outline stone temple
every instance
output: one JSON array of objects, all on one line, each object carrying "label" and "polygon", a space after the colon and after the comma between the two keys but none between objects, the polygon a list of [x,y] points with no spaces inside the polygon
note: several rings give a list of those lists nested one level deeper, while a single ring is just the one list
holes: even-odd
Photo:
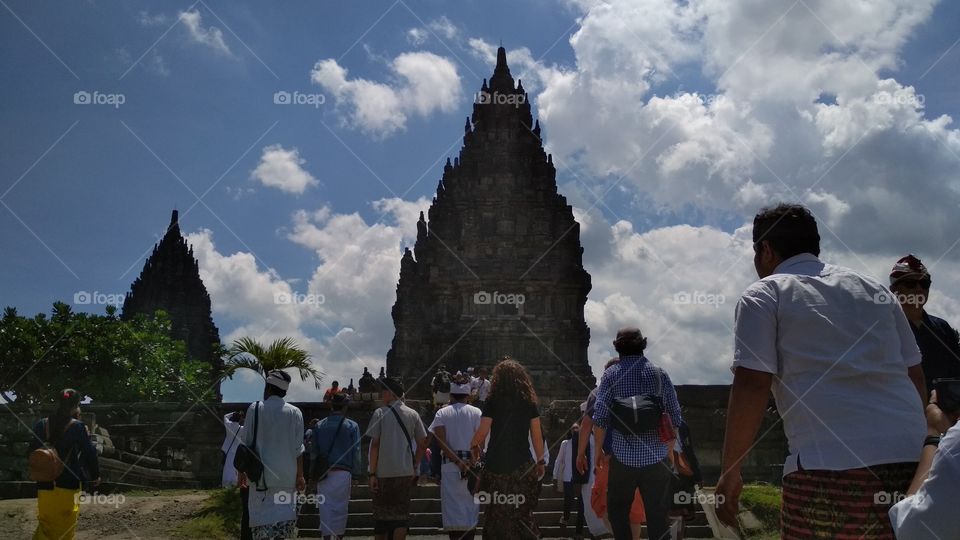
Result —
[{"label": "stone temple", "polygon": [[[130,319],[137,314],[153,315],[156,310],[163,310],[168,314],[171,324],[171,337],[184,341],[189,355],[194,359],[209,362],[212,367],[211,375],[218,374],[222,368],[222,361],[214,348],[220,344],[219,332],[212,318],[210,297],[199,275],[198,263],[180,230],[177,210],[173,210],[170,223],[164,236],[155,246],[140,275],[133,283],[125,298],[122,310],[122,318]],[[216,389],[219,399],[219,384]]]},{"label": "stone temple", "polygon": [[584,318],[584,307],[592,280],[582,264],[579,226],[565,198],[558,193],[552,157],[543,151],[539,121],[534,122],[529,101],[520,81],[515,82],[507,66],[505,49],[498,49],[496,69],[488,84],[485,79],[467,121],[460,156],[447,162],[427,217],[420,215],[415,247],[402,255],[396,302],[392,311],[396,332],[387,359],[388,374],[401,376],[411,397],[427,397],[431,378],[440,363],[452,373],[470,367],[492,367],[503,355],[511,355],[529,369],[542,402],[584,395],[595,385],[587,357],[589,331]]}]

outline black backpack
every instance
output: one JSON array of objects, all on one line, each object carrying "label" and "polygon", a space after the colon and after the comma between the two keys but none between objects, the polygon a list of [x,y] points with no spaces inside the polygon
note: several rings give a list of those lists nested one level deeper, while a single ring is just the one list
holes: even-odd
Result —
[{"label": "black backpack", "polygon": [[641,394],[614,399],[611,408],[611,424],[613,428],[618,430],[626,436],[633,435],[639,435],[645,432],[656,431],[664,410],[662,395],[662,380],[660,367],[652,366],[657,376],[657,389],[655,394]]}]

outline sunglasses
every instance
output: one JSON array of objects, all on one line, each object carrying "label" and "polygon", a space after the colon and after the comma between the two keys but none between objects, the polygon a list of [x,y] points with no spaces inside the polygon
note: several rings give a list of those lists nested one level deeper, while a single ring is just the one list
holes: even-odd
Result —
[{"label": "sunglasses", "polygon": [[926,278],[924,279],[904,279],[898,281],[893,285],[898,288],[909,289],[921,288],[922,289],[929,289],[932,283],[932,279]]}]

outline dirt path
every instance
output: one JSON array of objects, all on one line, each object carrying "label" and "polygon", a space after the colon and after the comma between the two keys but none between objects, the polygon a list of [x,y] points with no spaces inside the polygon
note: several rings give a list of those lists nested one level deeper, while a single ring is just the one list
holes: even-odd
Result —
[{"label": "dirt path", "polygon": [[[94,500],[81,506],[76,540],[162,540],[174,538],[173,528],[186,521],[200,509],[202,501],[209,495],[198,491],[169,495],[135,494],[121,498],[117,495]],[[30,539],[36,526],[36,499],[0,500],[0,519],[4,524],[3,538]]]}]

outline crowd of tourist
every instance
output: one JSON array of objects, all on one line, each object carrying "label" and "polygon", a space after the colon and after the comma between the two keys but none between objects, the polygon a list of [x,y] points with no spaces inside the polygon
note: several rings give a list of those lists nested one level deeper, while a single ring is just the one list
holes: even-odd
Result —
[{"label": "crowd of tourist", "polygon": [[[901,539],[960,538],[960,518],[955,510],[960,490],[960,335],[945,321],[925,312],[932,282],[929,270],[912,254],[895,262],[887,286],[859,273],[820,260],[820,238],[814,216],[803,206],[783,204],[759,211],[753,225],[754,265],[759,279],[745,290],[735,307],[733,375],[714,512],[721,522],[738,529],[743,470],[772,398],[790,448],[784,464],[780,532],[782,538]],[[298,494],[307,491],[318,499],[321,535],[328,540],[345,535],[352,485],[367,476],[377,539],[404,540],[409,527],[414,491],[423,472],[439,478],[444,531],[453,539],[473,540],[481,521],[485,538],[532,539],[540,536],[534,516],[549,461],[534,382],[521,362],[505,356],[492,369],[450,373],[442,364],[430,382],[434,407],[429,428],[404,400],[406,389],[400,379],[383,375],[376,379],[365,369],[359,389],[367,393],[375,382],[382,405],[374,411],[363,434],[369,441],[365,472],[359,424],[348,417],[354,386],[342,390],[336,380],[323,396],[331,414],[305,424],[300,409],[284,401],[291,377],[282,370],[266,373],[263,399],[223,418],[226,434],[222,449],[224,485],[238,485],[243,499],[242,538],[260,540],[296,537]],[[612,536],[617,540],[637,539],[645,523],[648,539],[678,538],[697,504],[689,501],[703,481],[671,375],[647,355],[648,340],[638,327],[620,329],[612,344],[618,355],[606,363],[601,379],[581,404],[581,416],[559,443],[552,479],[564,498],[561,526],[573,529],[573,538]],[[99,482],[95,448],[79,415],[80,393],[69,389],[58,396],[56,412],[35,424],[30,456],[31,473],[38,482],[38,538],[72,539],[79,509],[75,501],[84,481]]]}]

